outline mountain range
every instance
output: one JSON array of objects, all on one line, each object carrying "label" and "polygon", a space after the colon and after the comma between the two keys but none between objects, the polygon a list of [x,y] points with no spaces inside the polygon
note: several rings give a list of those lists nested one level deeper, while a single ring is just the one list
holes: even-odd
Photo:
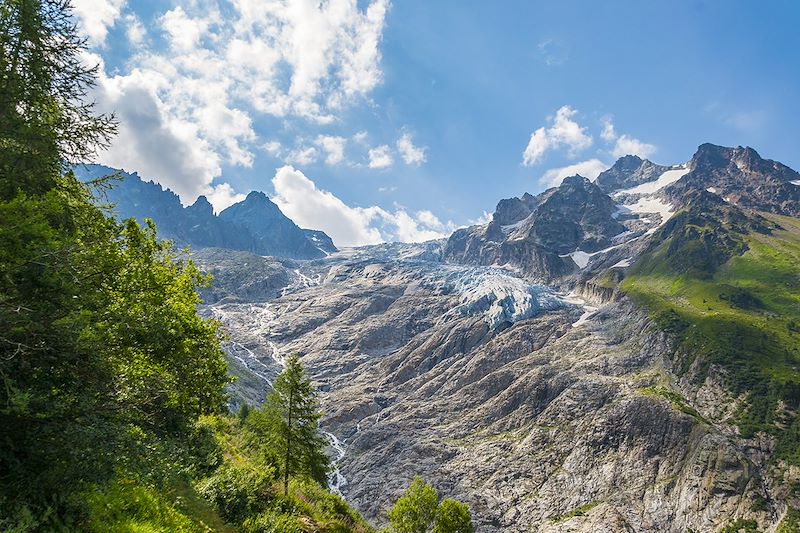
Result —
[{"label": "mountain range", "polygon": [[[194,244],[196,261],[216,278],[200,311],[221,321],[231,338],[225,345],[234,382],[229,389],[231,408],[261,403],[288,353],[298,353],[320,392],[335,470],[329,484],[376,525],[385,524],[387,509],[414,476],[423,476],[443,494],[469,503],[478,531],[607,532],[794,531],[800,528],[800,188],[800,174],[747,148],[702,144],[686,164],[659,165],[636,156],[624,156],[594,181],[571,175],[556,188],[499,201],[490,222],[456,230],[448,239],[414,244],[391,243],[336,251],[326,244],[317,256],[305,257],[301,240],[272,238],[270,222],[281,235],[299,235],[260,192],[214,217],[210,207],[148,200],[157,186],[132,180],[121,216],[160,216],[167,233]],[[224,232],[231,227],[245,228],[246,243]]]},{"label": "mountain range", "polygon": [[111,176],[105,187],[97,191],[98,202],[110,204],[114,215],[120,219],[134,218],[142,222],[148,217],[155,222],[161,236],[173,240],[179,245],[189,245],[200,248],[213,247],[252,252],[256,254],[301,259],[319,258],[336,251],[333,241],[322,231],[301,228],[281,212],[277,205],[261,192],[253,191],[242,201],[232,205],[216,215],[211,204],[205,196],[199,196],[193,204],[184,208],[176,194],[152,181],[144,181],[135,173],[129,173],[100,165],[82,165],[75,168],[75,172],[79,179],[86,182]]}]

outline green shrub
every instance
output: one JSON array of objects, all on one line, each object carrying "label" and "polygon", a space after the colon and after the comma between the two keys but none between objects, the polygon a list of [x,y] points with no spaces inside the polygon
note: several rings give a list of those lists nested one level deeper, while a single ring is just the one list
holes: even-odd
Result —
[{"label": "green shrub", "polygon": [[215,504],[223,518],[231,522],[240,523],[247,515],[254,514],[266,508],[273,496],[272,485],[276,477],[273,468],[266,466],[258,467],[248,464],[241,466],[225,464],[212,475],[198,484],[197,488],[201,495]]}]

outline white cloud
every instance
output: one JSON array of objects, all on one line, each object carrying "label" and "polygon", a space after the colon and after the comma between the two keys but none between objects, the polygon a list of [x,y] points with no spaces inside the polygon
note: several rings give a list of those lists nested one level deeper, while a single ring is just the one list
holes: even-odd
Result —
[{"label": "white cloud", "polygon": [[120,17],[122,8],[125,4],[127,0],[72,0],[71,4],[75,14],[78,18],[78,22],[79,30],[87,36],[91,45],[96,46],[104,46],[109,28],[113,26],[118,18]]},{"label": "white cloud", "polygon": [[[137,169],[181,194],[184,202],[191,203],[198,194],[208,193],[213,179],[221,175],[222,165],[252,166],[258,144],[253,125],[259,114],[322,123],[332,122],[343,109],[364,99],[382,80],[380,42],[390,0],[329,0],[321,3],[308,0],[278,0],[270,3],[259,0],[179,0],[155,17],[169,44],[167,50],[151,48],[135,18],[125,17],[127,35],[136,52],[126,60],[125,70],[109,74],[97,56],[90,56],[94,63],[101,63],[97,90],[90,96],[97,101],[99,110],[116,112],[120,122],[120,132],[109,151],[98,157],[104,164]],[[102,45],[111,26],[121,17],[125,0],[76,0],[76,13],[81,29],[94,47]],[[292,155],[298,163],[311,160],[310,147],[303,147]],[[335,145],[321,146],[329,163],[338,159]]]},{"label": "white cloud", "polygon": [[215,212],[218,213],[231,205],[242,201],[246,198],[246,194],[236,193],[229,183],[221,183],[220,185],[214,186],[210,192],[205,195],[214,208]]},{"label": "white cloud", "polygon": [[266,142],[262,147],[266,153],[274,157],[278,157],[282,152],[282,144],[278,141],[272,140]]},{"label": "white cloud", "polygon": [[145,27],[143,25],[139,19],[135,14],[131,13],[126,15],[124,18],[126,25],[126,35],[130,43],[135,46],[140,45],[144,40],[147,34]]},{"label": "white cloud", "polygon": [[547,38],[542,40],[538,43],[537,48],[544,61],[547,66],[558,66],[563,64],[569,59],[569,53],[567,47],[559,41]]},{"label": "white cloud", "polygon": [[613,142],[617,137],[614,125],[610,117],[605,117],[602,119],[603,127],[601,134],[602,139],[608,142]]},{"label": "white cloud", "polygon": [[415,242],[445,237],[453,227],[452,222],[442,223],[431,211],[420,211],[413,215],[400,208],[390,211],[377,206],[363,208],[350,206],[330,192],[317,188],[316,184],[301,172],[290,166],[285,166],[277,170],[272,182],[276,193],[273,199],[283,212],[300,226],[310,228],[323,230],[331,237],[337,246],[358,246],[379,243],[388,240],[397,240],[405,242]]},{"label": "white cloud", "polygon": [[548,187],[556,187],[560,185],[564,178],[578,174],[591,180],[594,181],[600,173],[610,167],[598,159],[591,159],[568,166],[547,170],[540,179],[540,183]]},{"label": "white cloud", "polygon": [[181,6],[177,7],[164,13],[160,19],[160,24],[169,36],[170,46],[184,52],[189,52],[199,44],[202,36],[207,34],[211,22],[211,18],[206,18],[202,16],[196,17],[191,17],[185,12]]},{"label": "white cloud", "polygon": [[655,146],[624,134],[618,137],[612,150],[612,155],[616,158],[622,157],[625,155],[636,155],[642,158],[648,158],[657,151]]},{"label": "white cloud", "polygon": [[558,109],[555,117],[551,119],[551,126],[539,128],[533,133],[523,154],[523,165],[531,166],[539,162],[548,151],[566,146],[569,151],[570,156],[575,156],[578,152],[591,146],[593,141],[592,137],[587,133],[587,129],[571,119],[578,112],[566,105]]},{"label": "white cloud", "polygon": [[388,145],[382,145],[369,150],[368,154],[369,160],[369,167],[376,169],[389,168],[393,163],[393,159]]},{"label": "white cloud", "polygon": [[410,134],[404,133],[397,141],[396,145],[399,153],[406,164],[419,166],[426,161],[425,147],[418,147],[414,145]]},{"label": "white cloud", "polygon": [[635,155],[644,158],[650,157],[656,150],[655,146],[625,134],[618,135],[611,117],[606,117],[602,118],[603,128],[600,136],[608,143],[613,143],[611,150],[611,155],[617,159],[626,155]]},{"label": "white cloud", "polygon": [[322,135],[318,135],[314,143],[326,153],[325,163],[329,165],[335,165],[344,161],[344,152],[347,140],[346,138],[338,136]]},{"label": "white cloud", "polygon": [[357,143],[361,144],[365,143],[366,140],[369,134],[365,131],[360,131],[356,133],[355,133],[352,138]]},{"label": "white cloud", "polygon": [[137,71],[128,76],[100,77],[94,95],[101,112],[114,111],[119,121],[119,130],[114,142],[109,149],[99,154],[99,161],[111,167],[134,169],[148,179],[155,179],[181,196],[183,204],[191,204],[198,195],[210,193],[212,180],[221,173],[221,157],[208,140],[201,137],[196,126],[171,116],[157,95],[160,80]]},{"label": "white cloud", "polygon": [[476,219],[472,219],[468,221],[470,225],[483,225],[487,224],[492,221],[493,217],[493,212],[483,211],[481,216]]},{"label": "white cloud", "polygon": [[297,148],[289,153],[286,159],[286,163],[294,163],[300,165],[308,165],[317,161],[317,149],[313,147],[307,147],[305,148]]}]

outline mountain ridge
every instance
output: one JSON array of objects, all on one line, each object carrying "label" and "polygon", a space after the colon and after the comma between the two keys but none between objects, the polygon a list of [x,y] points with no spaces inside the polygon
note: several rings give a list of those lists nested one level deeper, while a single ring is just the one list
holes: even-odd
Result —
[{"label": "mountain ridge", "polygon": [[216,215],[206,196],[201,195],[189,206],[183,207],[178,196],[169,189],[164,189],[154,181],[145,181],[135,173],[130,173],[100,165],[82,165],[75,168],[76,175],[82,182],[114,175],[118,178],[110,181],[110,187],[103,189],[96,194],[98,202],[109,202],[113,205],[112,212],[121,219],[135,218],[141,222],[146,218],[154,219],[161,235],[174,240],[181,245],[222,248],[296,259],[311,259],[323,257],[337,250],[333,242],[323,231],[301,228],[283,214],[277,206],[263,192],[252,191],[245,200],[232,205]]}]

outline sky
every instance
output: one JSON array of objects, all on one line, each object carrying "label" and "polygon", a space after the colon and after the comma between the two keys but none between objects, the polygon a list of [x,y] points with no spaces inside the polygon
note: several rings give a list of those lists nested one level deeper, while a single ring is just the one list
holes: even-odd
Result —
[{"label": "sky", "polygon": [[445,236],[458,227],[487,220],[499,199],[542,191],[575,172],[591,179],[629,152],[665,165],[688,162],[699,143],[752,146],[762,155],[800,169],[800,2],[793,0],[556,1],[382,0],[73,0],[74,16],[88,43],[85,62],[98,66],[98,83],[90,95],[101,112],[114,112],[120,131],[109,149],[97,155],[98,162],[139,174],[177,192],[186,206],[205,194],[218,212],[253,190],[265,191],[299,226],[325,230],[340,247],[386,241],[418,241]]}]

